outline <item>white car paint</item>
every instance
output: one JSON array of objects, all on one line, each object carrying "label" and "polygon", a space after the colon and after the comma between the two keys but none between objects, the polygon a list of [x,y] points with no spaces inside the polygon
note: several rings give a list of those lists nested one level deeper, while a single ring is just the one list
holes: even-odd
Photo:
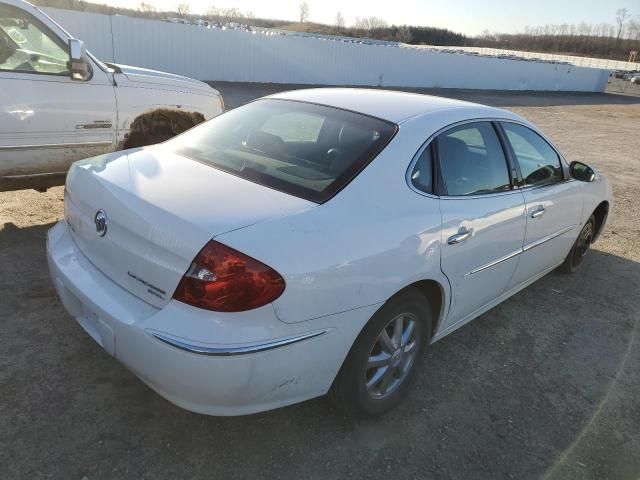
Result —
[{"label": "white car paint", "polygon": [[[155,108],[175,108],[202,113],[207,120],[222,112],[223,105],[220,93],[203,82],[180,76],[134,67],[115,65],[106,65],[89,54],[93,75],[88,81],[73,80],[66,76],[0,70],[0,178],[65,173],[73,161],[111,151],[128,132],[130,123],[140,114]],[[49,30],[48,34],[59,38],[66,44],[71,36],[38,8],[22,0],[1,0],[0,5],[12,6],[41,21]]]},{"label": "white car paint", "polygon": [[[69,172],[65,197],[65,213],[67,224],[75,231],[74,240],[98,268],[123,287],[134,292],[155,306],[164,307],[195,255],[209,239],[223,233],[280,216],[287,216],[314,207],[314,203],[257,185],[196,162],[185,162],[155,147],[156,155],[150,156],[147,149],[130,150],[123,154],[117,152],[77,162]],[[123,212],[116,218],[110,218],[108,235],[101,239],[95,235],[94,215],[100,208],[108,212]],[[132,276],[155,280],[154,284],[166,293],[149,294],[146,287]]]},{"label": "white car paint", "polygon": [[[189,410],[214,415],[240,415],[266,410],[326,394],[361,329],[385,301],[407,286],[425,280],[436,282],[442,293],[442,305],[432,340],[436,341],[533,282],[562,262],[586,220],[602,201],[611,202],[611,187],[600,173],[591,184],[569,179],[549,187],[517,188],[507,192],[466,197],[441,197],[416,190],[407,180],[414,159],[435,135],[453,125],[472,120],[496,120],[519,123],[537,131],[528,121],[508,111],[457,101],[405,93],[349,89],[319,89],[277,94],[273,98],[311,102],[351,110],[393,121],[399,126],[396,136],[361,173],[329,201],[317,204],[261,186],[172,153],[163,145],[91,159],[74,164],[67,179],[66,218],[48,232],[47,253],[53,282],[66,308],[95,340],[165,398]],[[272,303],[243,313],[209,312],[171,299],[172,292],[197,252],[212,238],[272,267],[286,279],[286,291]],[[98,239],[92,219],[99,208],[112,215],[107,235]],[[463,226],[474,233],[465,243],[450,246],[446,240]],[[549,212],[540,218],[529,214],[542,204]]]}]

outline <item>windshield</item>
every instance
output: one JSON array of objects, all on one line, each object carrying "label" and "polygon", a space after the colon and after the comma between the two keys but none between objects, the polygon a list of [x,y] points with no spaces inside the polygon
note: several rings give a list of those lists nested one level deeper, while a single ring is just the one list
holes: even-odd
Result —
[{"label": "windshield", "polygon": [[395,134],[396,128],[394,124],[375,118],[335,108],[288,100],[266,99],[254,102],[221,115],[164,144],[174,152],[257,183],[318,203],[324,202],[346,185],[379,153]]}]

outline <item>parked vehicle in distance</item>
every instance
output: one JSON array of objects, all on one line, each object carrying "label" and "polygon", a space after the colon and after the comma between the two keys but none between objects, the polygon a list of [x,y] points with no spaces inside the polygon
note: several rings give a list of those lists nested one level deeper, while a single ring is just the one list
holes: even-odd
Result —
[{"label": "parked vehicle in distance", "polygon": [[122,65],[103,63],[85,50],[81,41],[75,39],[38,8],[22,0],[0,0],[0,191],[27,188],[45,189],[54,185],[62,185],[70,164],[76,160],[111,151],[126,135],[132,122],[140,115],[151,109],[170,108],[199,113],[209,120],[223,111],[223,102],[220,93],[205,83],[177,75]]},{"label": "parked vehicle in distance", "polygon": [[638,71],[622,70],[616,70],[612,73],[614,77],[619,79],[628,80],[631,78],[635,75],[639,73]]},{"label": "parked vehicle in distance", "polygon": [[567,163],[557,149],[528,121],[509,111],[465,102],[407,93],[361,89],[313,89],[277,94],[232,110],[162,144],[139,150],[117,152],[74,163],[68,175],[65,196],[65,219],[48,231],[47,254],[53,282],[64,305],[91,337],[161,395],[182,408],[213,415],[241,415],[275,408],[327,394],[350,416],[379,415],[396,406],[407,393],[427,347],[556,268],[574,273],[604,226],[611,201],[611,188],[606,178],[582,162]]}]

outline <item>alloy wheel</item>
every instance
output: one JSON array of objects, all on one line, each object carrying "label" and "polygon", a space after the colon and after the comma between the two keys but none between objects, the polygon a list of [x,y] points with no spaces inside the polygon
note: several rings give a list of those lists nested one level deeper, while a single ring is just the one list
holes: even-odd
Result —
[{"label": "alloy wheel", "polygon": [[416,331],[418,320],[413,313],[402,313],[393,318],[380,332],[370,352],[365,373],[365,380],[366,390],[369,396],[375,399],[385,398],[398,388],[407,377],[415,361],[420,339]]}]

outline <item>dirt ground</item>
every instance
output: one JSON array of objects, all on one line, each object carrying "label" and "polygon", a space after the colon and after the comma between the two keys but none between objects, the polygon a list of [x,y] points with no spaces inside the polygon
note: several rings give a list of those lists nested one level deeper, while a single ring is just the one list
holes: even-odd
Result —
[{"label": "dirt ground", "polygon": [[[446,91],[438,93],[509,108],[536,122],[570,158],[592,163],[614,181],[615,204],[605,231],[578,274],[567,277],[554,272],[435,345],[425,355],[417,384],[402,407],[377,420],[347,422],[323,398],[263,414],[233,418],[208,417],[183,411],[159,397],[92,341],[64,311],[49,280],[45,257],[45,232],[63,215],[62,188],[54,188],[45,194],[27,191],[0,194],[0,479],[197,478],[274,478],[297,479],[384,478],[410,479],[457,478],[640,479],[640,140],[640,99],[621,95],[528,94]],[[282,87],[217,84],[231,107]]]}]

